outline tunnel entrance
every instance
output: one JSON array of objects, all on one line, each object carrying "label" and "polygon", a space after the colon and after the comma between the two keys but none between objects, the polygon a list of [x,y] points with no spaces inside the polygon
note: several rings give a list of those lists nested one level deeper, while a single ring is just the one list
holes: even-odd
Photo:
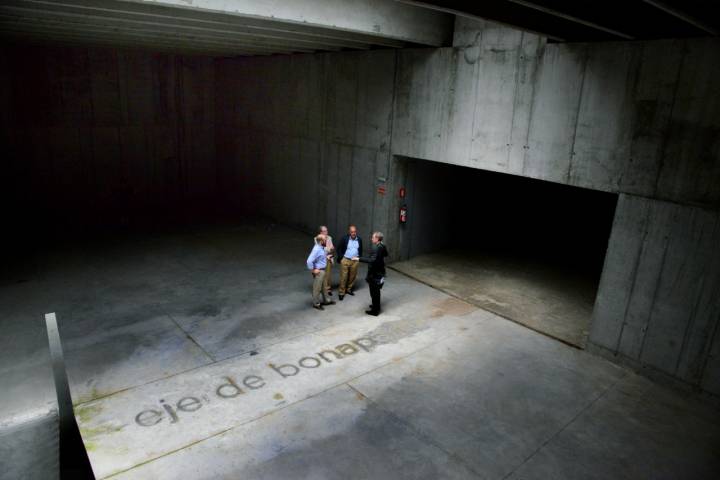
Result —
[{"label": "tunnel entrance", "polygon": [[399,232],[400,261],[392,265],[395,269],[492,312],[570,344],[584,348],[617,202],[617,195],[517,176],[423,160],[400,158],[407,195],[408,219]]}]

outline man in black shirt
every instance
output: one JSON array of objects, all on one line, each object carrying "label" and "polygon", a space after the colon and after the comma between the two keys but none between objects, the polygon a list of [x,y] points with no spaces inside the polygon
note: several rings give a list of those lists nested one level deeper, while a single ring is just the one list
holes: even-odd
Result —
[{"label": "man in black shirt", "polygon": [[367,314],[377,316],[380,312],[380,301],[381,297],[380,292],[384,284],[386,271],[385,268],[385,259],[388,255],[387,249],[382,242],[384,237],[381,232],[374,232],[372,236],[372,248],[369,256],[356,258],[361,262],[369,264],[366,279],[368,283],[372,302],[371,309],[366,311]]}]

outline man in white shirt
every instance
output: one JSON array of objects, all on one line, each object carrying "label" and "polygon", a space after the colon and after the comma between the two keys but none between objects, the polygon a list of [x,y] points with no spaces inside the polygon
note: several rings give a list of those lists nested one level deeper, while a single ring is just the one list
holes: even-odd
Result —
[{"label": "man in white shirt", "polygon": [[326,300],[324,288],[325,269],[328,261],[325,249],[326,240],[325,236],[320,234],[315,237],[315,244],[306,262],[307,268],[311,271],[313,278],[313,287],[312,291],[313,307],[319,310],[324,310],[323,306],[333,304],[336,302]]}]

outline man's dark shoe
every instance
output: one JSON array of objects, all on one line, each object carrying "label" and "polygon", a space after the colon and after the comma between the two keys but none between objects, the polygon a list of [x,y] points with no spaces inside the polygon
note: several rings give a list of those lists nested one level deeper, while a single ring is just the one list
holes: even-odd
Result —
[{"label": "man's dark shoe", "polygon": [[344,299],[344,295],[340,294],[339,296],[339,300],[342,301]]},{"label": "man's dark shoe", "polygon": [[348,290],[347,293],[349,295],[353,296],[355,295],[354,290],[350,289],[352,290]]},{"label": "man's dark shoe", "polygon": [[320,304],[313,304],[313,308],[320,310],[324,310],[323,306]]},{"label": "man's dark shoe", "polygon": [[335,305],[336,303],[337,302],[331,300],[331,301],[324,302],[320,305],[322,306],[327,305]]},{"label": "man's dark shoe", "polygon": [[378,316],[380,312],[372,310],[367,310],[365,313],[369,315],[376,316]]},{"label": "man's dark shoe", "polygon": [[327,294],[328,296],[332,296],[332,291],[328,291]]}]

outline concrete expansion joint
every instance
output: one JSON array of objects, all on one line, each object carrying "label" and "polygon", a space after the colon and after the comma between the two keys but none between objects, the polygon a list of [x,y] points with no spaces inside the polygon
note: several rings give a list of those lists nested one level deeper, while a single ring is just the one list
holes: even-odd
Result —
[{"label": "concrete expansion joint", "polygon": [[392,411],[385,408],[359,390],[348,382],[344,385],[348,387],[358,395],[401,425],[402,425],[423,442],[436,448],[446,454],[447,456],[460,464],[470,472],[479,478],[485,478],[477,471],[466,461],[457,454],[449,450],[429,436],[417,428],[411,423],[405,420],[397,414]]},{"label": "concrete expansion joint", "polygon": [[515,468],[506,475],[504,476],[502,480],[506,480],[519,470],[522,466],[526,464],[564,431],[579,419],[584,414],[588,411],[619,384],[622,381],[630,374],[627,370],[623,370],[623,374],[604,390],[582,408],[568,421],[560,428],[546,439],[543,443]]}]

